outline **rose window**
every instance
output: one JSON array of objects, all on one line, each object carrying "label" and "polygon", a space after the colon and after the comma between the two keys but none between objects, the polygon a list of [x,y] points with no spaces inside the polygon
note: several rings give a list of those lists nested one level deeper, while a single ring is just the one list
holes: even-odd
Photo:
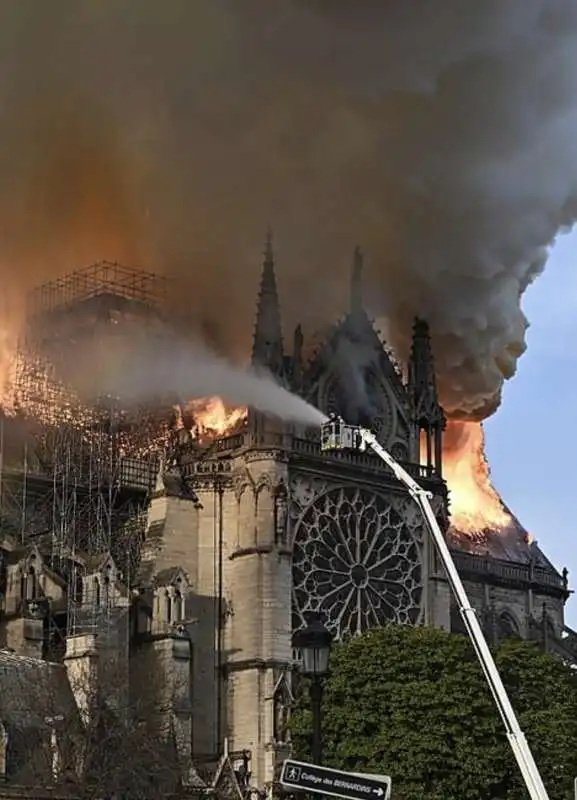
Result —
[{"label": "rose window", "polygon": [[320,612],[326,625],[340,637],[392,622],[414,624],[419,619],[422,590],[420,554],[419,546],[398,511],[382,498],[362,489],[341,488],[331,490],[319,497],[306,510],[296,526],[293,554],[293,624],[296,630],[306,623],[307,612]]}]

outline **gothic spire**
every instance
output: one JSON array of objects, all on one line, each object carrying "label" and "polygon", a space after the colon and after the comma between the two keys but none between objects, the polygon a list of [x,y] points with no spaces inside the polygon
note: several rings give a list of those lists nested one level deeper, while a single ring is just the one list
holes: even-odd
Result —
[{"label": "gothic spire", "polygon": [[361,249],[357,246],[354,251],[351,277],[350,298],[350,311],[352,315],[356,315],[363,311],[362,287],[363,255]]},{"label": "gothic spire", "polygon": [[262,273],[258,298],[256,320],[253,343],[252,362],[254,366],[266,367],[275,374],[279,374],[283,366],[283,349],[280,311],[275,274],[272,241],[272,233],[269,227],[266,235]]},{"label": "gothic spire", "polygon": [[[438,405],[436,381],[433,357],[428,325],[424,320],[416,318],[414,322],[411,352],[409,367],[409,385],[413,395],[415,405],[423,416],[428,418],[435,416]],[[427,418],[429,424],[433,421]]]},{"label": "gothic spire", "polygon": [[[445,425],[445,417],[438,400],[435,371],[428,324],[424,320],[416,318],[414,323],[412,344],[408,373],[408,388],[412,407],[413,421],[418,432],[418,439],[421,450],[421,458],[425,455],[427,468],[435,470],[440,476],[442,472],[442,435]],[[424,442],[426,454],[421,449]]]}]

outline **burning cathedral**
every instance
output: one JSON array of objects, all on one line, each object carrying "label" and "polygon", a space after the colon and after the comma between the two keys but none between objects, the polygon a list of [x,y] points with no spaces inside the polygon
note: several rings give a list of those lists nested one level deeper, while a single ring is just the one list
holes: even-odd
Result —
[{"label": "burning cathedral", "polygon": [[[0,540],[0,671],[22,671],[27,663],[54,665],[78,695],[78,675],[89,676],[105,694],[131,697],[154,680],[168,702],[164,709],[191,788],[201,793],[212,786],[231,798],[254,786],[261,790],[274,783],[280,763],[290,752],[288,725],[296,664],[290,638],[312,612],[319,612],[338,639],[387,623],[436,626],[461,633],[460,621],[446,581],[415,505],[380,460],[367,452],[320,453],[319,430],[286,423],[252,409],[226,409],[218,399],[192,401],[188,407],[120,408],[114,397],[80,400],[67,384],[68,365],[87,359],[97,375],[99,341],[113,347],[115,332],[131,326],[167,337],[176,325],[164,279],[114,264],[100,264],[39,288],[32,295],[15,381],[15,403],[1,426]],[[426,322],[415,320],[409,364],[402,369],[374,329],[362,303],[360,251],[353,258],[349,309],[305,363],[303,331],[297,326],[290,355],[284,345],[271,242],[266,247],[258,296],[252,363],[323,411],[369,427],[405,469],[431,491],[461,575],[490,640],[511,635],[533,638],[570,661],[577,660],[577,636],[564,625],[564,605],[569,595],[566,571],[559,573],[497,497],[497,521],[480,524],[472,509],[452,514],[451,495],[460,470],[442,463],[447,423],[437,398],[433,357]],[[2,692],[0,708],[0,769],[11,775],[10,727],[17,724]],[[114,666],[115,686],[105,682],[96,665],[104,653]]]}]

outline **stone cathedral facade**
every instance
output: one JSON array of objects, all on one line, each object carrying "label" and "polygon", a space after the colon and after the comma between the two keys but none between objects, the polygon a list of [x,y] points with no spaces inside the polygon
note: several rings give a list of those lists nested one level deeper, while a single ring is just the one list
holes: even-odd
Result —
[{"label": "stone cathedral facade", "polygon": [[[320,453],[318,430],[285,423],[250,409],[245,427],[224,438],[201,445],[186,427],[176,432],[147,501],[145,532],[138,572],[128,584],[119,574],[110,553],[82,564],[81,604],[114,607],[113,624],[122,635],[105,639],[131,692],[154,673],[168,688],[179,686],[173,716],[179,747],[189,756],[197,787],[213,785],[232,798],[253,787],[263,791],[275,782],[281,761],[290,754],[289,719],[297,665],[290,640],[310,612],[320,612],[338,640],[386,623],[431,625],[459,632],[459,621],[448,586],[418,509],[381,461],[369,453]],[[266,244],[252,354],[253,366],[267,371],[322,410],[371,428],[385,447],[433,493],[440,523],[449,532],[449,508],[441,461],[444,415],[437,399],[433,359],[426,323],[415,322],[410,362],[404,375],[377,335],[363,307],[361,295],[361,253],[355,251],[349,309],[306,364],[303,358],[303,334],[297,326],[289,356],[283,340],[271,243]],[[514,633],[540,639],[548,647],[574,660],[574,634],[564,626],[563,609],[568,595],[566,574],[560,575],[536,546],[530,547],[517,530],[501,541],[489,532],[482,543],[454,545],[457,563],[490,639]],[[2,540],[0,644],[25,658],[42,658],[42,614],[36,599],[65,604],[66,583],[50,566],[40,546]],[[70,676],[99,648],[98,631],[68,636],[63,662]],[[427,458],[421,463],[421,444]]]},{"label": "stone cathedral facade", "polygon": [[[295,664],[291,644],[292,633],[306,623],[307,612],[319,612],[338,639],[390,622],[431,625],[459,631],[459,619],[444,575],[417,508],[381,462],[369,453],[320,454],[318,430],[287,425],[250,409],[246,429],[216,443],[212,450],[201,453],[185,436],[172,453],[172,464],[161,477],[149,511],[150,524],[143,561],[150,575],[162,574],[179,564],[190,588],[190,616],[198,621],[191,631],[194,653],[193,751],[200,760],[226,745],[236,759],[249,752],[252,781],[258,787],[269,786],[290,749],[288,726]],[[406,379],[380,341],[364,309],[361,297],[361,253],[356,250],[352,272],[350,309],[306,365],[302,362],[303,335],[297,326],[290,357],[284,349],[272,251],[266,247],[253,345],[253,365],[267,370],[326,413],[337,412],[351,422],[369,425],[383,445],[434,493],[440,522],[448,529],[447,496],[441,462],[444,415],[437,399],[433,359],[426,323],[416,321]],[[567,656],[563,606],[568,595],[566,577],[559,575],[536,546],[531,548],[517,531],[511,552],[459,552],[463,574],[490,638],[515,633],[548,637]],[[361,368],[362,384],[351,368],[351,360]],[[422,464],[418,451],[424,441],[427,463]]]}]

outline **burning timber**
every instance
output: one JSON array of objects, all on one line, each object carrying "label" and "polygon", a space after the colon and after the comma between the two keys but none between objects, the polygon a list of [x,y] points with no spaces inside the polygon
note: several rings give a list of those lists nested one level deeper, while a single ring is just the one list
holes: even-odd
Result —
[{"label": "burning timber", "polygon": [[[182,402],[168,395],[138,408],[99,393],[98,372],[108,353],[119,354],[117,331],[157,341],[184,335],[170,296],[186,294],[149,275],[106,263],[39,289],[32,298],[15,374],[13,402],[0,424],[3,460],[0,476],[0,644],[33,656],[74,663],[77,642],[105,644],[116,673],[131,691],[171,665],[161,677],[170,688],[173,673],[179,675],[179,722],[187,751],[216,775],[225,756],[252,773],[254,786],[269,785],[289,743],[286,723],[293,698],[291,637],[312,612],[321,612],[337,639],[386,623],[428,624],[459,632],[459,617],[413,504],[384,463],[367,452],[321,452],[319,429],[285,422],[250,408],[233,408],[216,396]],[[377,335],[361,303],[362,254],[355,252],[350,309],[305,361],[303,332],[297,326],[290,354],[283,343],[271,241],[267,243],[258,298],[252,362],[326,414],[334,412],[373,431],[407,472],[432,493],[434,510],[451,544],[454,560],[490,640],[513,634],[535,639],[577,664],[577,636],[563,624],[569,577],[557,571],[494,491],[483,454],[482,429],[448,422],[438,401],[431,343],[425,321],[415,321],[409,364],[401,370]],[[351,357],[364,392],[351,392]],[[260,690],[271,702],[259,703],[254,684],[257,668]]]},{"label": "burning timber", "polygon": [[115,345],[136,335],[154,340],[178,336],[183,328],[176,287],[161,276],[104,261],[40,287],[28,297],[26,324],[18,345],[9,400],[0,421],[2,453],[0,492],[2,527],[21,541],[50,542],[50,561],[55,570],[73,571],[76,554],[114,553],[125,574],[137,569],[139,547],[144,534],[144,514],[162,462],[173,460],[174,447],[184,434],[193,441],[198,458],[222,432],[242,425],[247,410],[227,409],[219,398],[196,399],[183,408],[167,395],[156,402],[123,406],[117,398],[99,395],[98,378]]}]

